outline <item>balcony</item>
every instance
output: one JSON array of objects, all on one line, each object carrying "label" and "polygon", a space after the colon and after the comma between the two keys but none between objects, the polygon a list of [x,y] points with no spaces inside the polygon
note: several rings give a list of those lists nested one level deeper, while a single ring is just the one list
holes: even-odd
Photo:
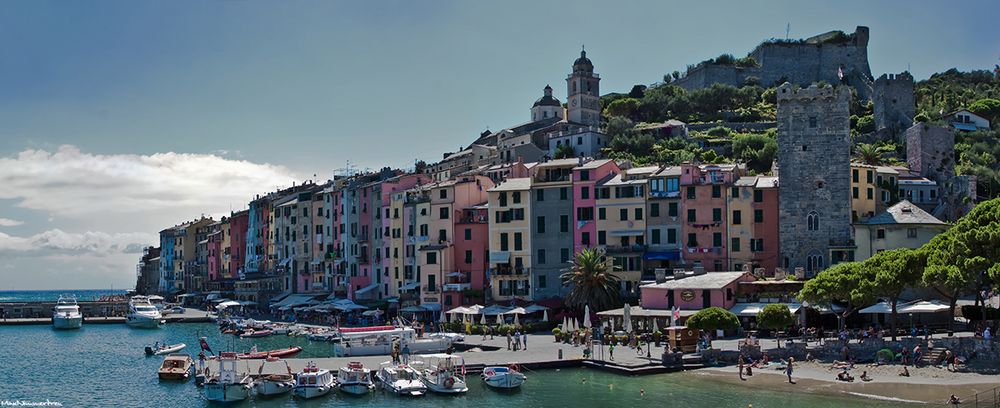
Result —
[{"label": "balcony", "polygon": [[626,246],[616,245],[606,245],[605,248],[605,252],[609,254],[637,253],[645,252],[647,249],[647,245],[630,245]]},{"label": "balcony", "polygon": [[444,292],[460,292],[471,289],[471,283],[450,283],[448,284],[444,284],[443,287]]},{"label": "balcony", "polygon": [[495,276],[509,276],[530,275],[530,268],[517,266],[512,267],[508,266],[500,267],[490,270],[490,273]]},{"label": "balcony", "polygon": [[315,290],[321,290],[325,287],[324,286],[323,282],[313,282],[311,286],[312,289]]},{"label": "balcony", "polygon": [[466,215],[459,218],[459,224],[488,224],[489,220],[488,215],[484,214],[478,214],[476,215]]},{"label": "balcony", "polygon": [[680,191],[650,191],[650,198],[680,198]]},{"label": "balcony", "polygon": [[430,285],[426,285],[421,288],[423,293],[437,293],[439,289],[435,286]]},{"label": "balcony", "polygon": [[856,242],[852,239],[841,239],[831,238],[829,241],[829,246],[832,248],[840,248],[851,249],[856,248]]}]

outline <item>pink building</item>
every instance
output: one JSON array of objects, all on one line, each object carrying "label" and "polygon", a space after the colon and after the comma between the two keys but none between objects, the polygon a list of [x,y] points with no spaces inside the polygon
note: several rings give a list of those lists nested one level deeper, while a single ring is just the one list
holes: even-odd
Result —
[{"label": "pink building", "polygon": [[[208,277],[209,281],[214,282],[219,280],[222,271],[222,267],[221,263],[223,262],[222,254],[222,242],[225,231],[216,227],[215,230],[208,235],[208,244],[207,242],[208,255],[207,259]],[[217,222],[216,225],[221,225],[221,222]]]},{"label": "pink building", "polygon": [[596,201],[596,184],[611,176],[621,173],[619,166],[612,160],[594,160],[574,168],[572,178],[573,182],[574,226],[574,253],[579,252],[582,248],[595,246],[597,242],[597,229],[595,221]]},{"label": "pink building", "polygon": [[238,278],[240,274],[244,272],[244,265],[246,250],[246,241],[248,230],[249,212],[246,210],[232,214],[230,220],[229,255],[228,275],[223,279],[234,279]]},{"label": "pink building", "polygon": [[489,232],[488,228],[489,214],[486,206],[488,199],[488,190],[494,186],[494,182],[486,176],[464,176],[456,180],[452,190],[453,200],[451,204],[452,219],[451,254],[452,258],[450,272],[442,279],[443,306],[450,307],[484,302],[482,298],[470,298],[464,295],[466,290],[475,289],[482,290],[484,286],[485,272],[488,267]]},{"label": "pink building", "polygon": [[721,307],[728,310],[737,303],[737,290],[740,282],[748,282],[756,280],[752,274],[744,272],[705,272],[696,274],[690,272],[662,282],[640,286],[642,307],[646,309],[670,309],[675,306],[684,311],[695,311],[710,307]]},{"label": "pink building", "polygon": [[688,268],[700,267],[714,271],[724,271],[728,269],[727,263],[728,197],[729,189],[739,176],[741,168],[734,164],[710,164],[696,165],[684,162],[681,166],[680,184],[683,213],[679,215],[683,221],[682,232],[682,259]]}]

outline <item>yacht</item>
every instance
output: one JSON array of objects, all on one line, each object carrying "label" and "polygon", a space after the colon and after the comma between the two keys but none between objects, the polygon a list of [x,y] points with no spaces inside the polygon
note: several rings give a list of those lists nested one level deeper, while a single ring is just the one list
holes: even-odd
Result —
[{"label": "yacht", "polygon": [[360,395],[366,394],[374,390],[374,384],[370,370],[366,368],[359,362],[351,362],[346,366],[341,368],[338,373],[337,380],[337,385],[340,390],[349,394]]},{"label": "yacht", "polygon": [[250,376],[246,373],[238,373],[236,365],[238,361],[236,353],[230,352],[220,353],[219,366],[219,373],[207,379],[204,384],[206,398],[210,401],[223,402],[243,401],[249,397],[252,386],[252,381]]},{"label": "yacht", "polygon": [[381,388],[396,395],[407,396],[420,396],[426,394],[427,388],[420,379],[420,373],[416,370],[408,365],[404,364],[393,364],[389,361],[381,364],[379,371],[375,375]]},{"label": "yacht", "polygon": [[53,309],[52,316],[53,327],[56,329],[77,329],[82,326],[83,318],[75,297],[64,295],[59,298],[56,305]]},{"label": "yacht", "polygon": [[465,379],[465,368],[464,359],[456,355],[450,354],[429,354],[431,355],[421,355],[414,365],[424,367],[421,376],[422,380],[429,390],[437,393],[448,394],[458,394],[467,392],[468,390]]},{"label": "yacht", "polygon": [[328,394],[331,390],[335,388],[335,382],[333,374],[328,369],[320,369],[316,367],[315,363],[309,362],[307,366],[296,377],[296,383],[293,392],[295,396],[306,399],[318,397]]},{"label": "yacht", "polygon": [[159,310],[151,304],[147,297],[143,296],[135,296],[130,299],[128,313],[126,317],[126,323],[130,326],[140,328],[158,328],[162,323],[162,316]]},{"label": "yacht", "polygon": [[391,353],[394,341],[399,341],[399,351],[407,346],[411,354],[432,353],[444,352],[450,348],[454,340],[450,337],[431,334],[423,337],[418,337],[415,330],[411,327],[375,326],[374,327],[352,328],[340,328],[338,335],[334,340],[333,351],[335,356],[346,357],[381,355],[387,355]]}]

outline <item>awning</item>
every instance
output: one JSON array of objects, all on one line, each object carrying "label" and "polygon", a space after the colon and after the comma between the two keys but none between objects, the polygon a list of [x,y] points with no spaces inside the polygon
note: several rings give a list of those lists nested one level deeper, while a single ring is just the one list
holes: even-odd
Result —
[{"label": "awning", "polygon": [[[671,310],[665,309],[646,309],[639,306],[631,306],[629,310],[630,317],[646,317],[669,318],[673,316]],[[620,308],[616,309],[598,312],[598,316],[624,316],[624,308]],[[679,314],[682,317],[688,317],[696,313],[698,310],[681,310]]]},{"label": "awning", "polygon": [[210,300],[209,301],[220,298],[221,296],[222,295],[218,292],[211,292],[206,296],[206,300]]},{"label": "awning", "polygon": [[290,263],[292,259],[290,258],[284,258],[286,259],[282,259],[279,263],[279,266],[286,266]]},{"label": "awning", "polygon": [[355,295],[361,295],[371,291],[378,287],[378,284],[373,283],[373,284],[367,286],[363,288],[359,289],[355,291]]},{"label": "awning", "polygon": [[237,301],[226,301],[220,303],[215,307],[218,309],[223,309],[234,306],[238,307],[241,306],[241,303]]},{"label": "awning", "polygon": [[407,284],[400,287],[399,290],[404,291],[411,290],[415,289],[419,287],[419,282],[412,282]]},{"label": "awning", "polygon": [[930,301],[921,301],[898,308],[896,312],[909,314],[920,313],[935,313],[949,311],[950,306],[942,302],[935,300]]},{"label": "awning", "polygon": [[828,304],[812,305],[807,303],[803,303],[803,307],[811,308],[820,314],[840,314],[844,312],[846,308],[840,305],[833,303]]},{"label": "awning", "polygon": [[401,309],[400,310],[401,313],[415,313],[428,312],[429,310],[418,305],[414,305],[412,306],[408,306]]},{"label": "awning", "polygon": [[617,231],[611,231],[607,234],[612,237],[633,236],[639,236],[644,235],[645,231],[643,230],[619,230]]},{"label": "awning", "polygon": [[959,130],[970,131],[976,131],[978,128],[973,124],[962,123],[956,122],[952,122],[951,125],[957,129]]},{"label": "awning", "polygon": [[439,311],[443,308],[442,307],[440,303],[424,303],[420,306],[428,310],[433,311]]},{"label": "awning", "polygon": [[[291,307],[315,303],[313,295],[292,294],[287,296],[279,302],[273,304],[269,307],[275,308],[276,307],[278,308]],[[282,310],[288,310],[287,308]]]},{"label": "awning", "polygon": [[[756,317],[758,314],[768,303],[737,303],[731,308],[729,310],[738,316],[743,317]],[[803,306],[797,303],[787,303],[786,305],[791,313],[794,314]]]},{"label": "awning", "polygon": [[654,252],[650,251],[645,253],[643,257],[644,260],[662,260],[666,261],[675,260],[680,260],[680,252],[678,251]]},{"label": "awning", "polygon": [[504,251],[494,251],[490,253],[490,257],[489,262],[494,264],[498,264],[509,263],[510,259],[510,252]]},{"label": "awning", "polygon": [[863,314],[890,314],[892,310],[891,306],[888,302],[884,301],[871,306],[865,308],[858,311],[858,313]]}]

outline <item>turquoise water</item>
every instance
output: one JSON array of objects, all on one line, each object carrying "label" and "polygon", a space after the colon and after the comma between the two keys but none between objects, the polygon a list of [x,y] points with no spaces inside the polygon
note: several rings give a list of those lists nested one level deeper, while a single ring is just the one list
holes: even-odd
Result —
[{"label": "turquoise water", "polygon": [[104,295],[123,295],[127,292],[123,290],[103,289],[92,289],[88,290],[46,290],[24,291],[0,291],[0,302],[29,302],[56,301],[61,295],[68,294],[72,294],[80,301],[90,301],[95,300]]},{"label": "turquoise water", "polygon": [[[155,341],[170,343],[184,342],[189,345],[185,352],[196,353],[196,339],[199,334],[208,335],[214,350],[220,348],[224,340],[234,341],[234,337],[218,334],[214,324],[170,324],[159,330],[130,329],[123,325],[89,325],[78,331],[56,331],[47,326],[0,326],[0,400],[60,401],[64,406],[187,407],[209,405],[192,381],[182,383],[157,381],[156,371],[161,358],[143,356],[142,347]],[[310,407],[333,406],[382,407],[498,406],[511,407],[596,407],[659,406],[693,408],[754,407],[809,408],[900,407],[904,405],[854,399],[850,400],[819,396],[762,391],[718,384],[682,374],[669,374],[639,377],[627,377],[584,369],[565,369],[529,372],[529,382],[518,392],[502,393],[487,389],[477,380],[470,380],[470,391],[467,395],[454,397],[430,395],[416,399],[402,399],[381,393],[359,398],[336,394],[316,400],[303,401],[285,397],[269,400],[251,400],[233,406],[246,407]],[[265,339],[236,340],[236,349],[245,350],[255,343],[262,349],[299,345],[305,347],[302,357],[329,355],[329,344],[311,343],[304,338],[270,337]],[[647,392],[640,397],[640,388]]]}]

